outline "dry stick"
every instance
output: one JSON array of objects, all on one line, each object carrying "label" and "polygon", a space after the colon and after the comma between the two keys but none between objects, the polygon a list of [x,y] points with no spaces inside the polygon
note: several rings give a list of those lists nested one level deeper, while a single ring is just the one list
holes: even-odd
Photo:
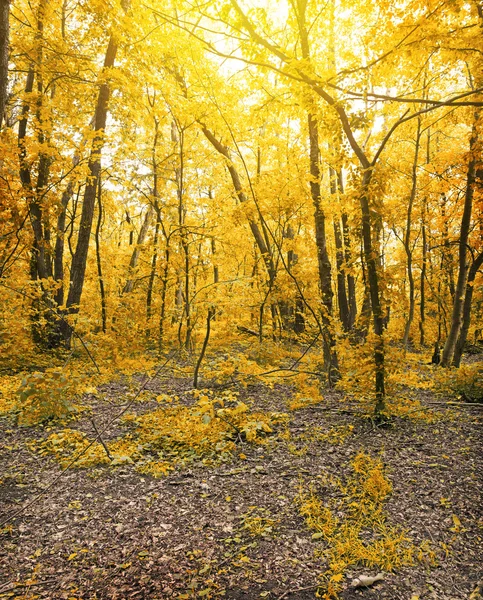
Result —
[{"label": "dry stick", "polygon": [[281,600],[285,598],[289,595],[300,591],[306,591],[320,588],[320,584],[316,584],[318,585],[314,585],[305,587],[296,588],[288,590],[281,595],[275,600]]},{"label": "dry stick", "polygon": [[97,428],[96,424],[93,418],[90,419],[98,439],[102,445],[110,461],[112,461],[113,460],[108,448],[103,439]]},{"label": "dry stick", "polygon": [[[44,488],[26,504],[0,522],[0,527],[17,517],[34,504],[48,492],[80,458],[82,456],[93,446],[97,439],[94,439],[82,450],[77,454],[53,481]],[[144,390],[149,382],[153,381],[161,371],[171,360],[176,355],[178,351],[172,351],[164,363],[157,369],[152,377],[148,377],[135,395],[121,411],[119,414],[112,418],[102,430],[99,435],[104,434],[114,422],[118,420],[133,404]]]},{"label": "dry stick", "polygon": [[[79,339],[85,350],[88,356],[93,363],[99,375],[101,373],[100,369],[94,358],[89,350],[81,336],[77,333],[72,325],[68,323],[68,322],[56,308],[51,308],[48,304],[44,299],[40,298],[40,301],[44,303],[60,320],[68,325],[72,331],[73,335]],[[37,301],[38,299],[27,294],[2,282],[1,281],[0,285],[30,300]]]},{"label": "dry stick", "polygon": [[209,339],[211,330],[211,321],[215,315],[215,310],[213,307],[209,307],[207,315],[206,332],[201,351],[195,368],[194,373],[193,387],[196,389],[198,388],[198,380],[199,370],[205,354]]},{"label": "dry stick", "polygon": [[0,587],[0,593],[3,594],[10,591],[14,590],[18,588],[28,588],[35,587],[57,582],[57,579],[49,579],[41,582],[33,583],[19,583],[19,582],[3,585],[5,586]]}]

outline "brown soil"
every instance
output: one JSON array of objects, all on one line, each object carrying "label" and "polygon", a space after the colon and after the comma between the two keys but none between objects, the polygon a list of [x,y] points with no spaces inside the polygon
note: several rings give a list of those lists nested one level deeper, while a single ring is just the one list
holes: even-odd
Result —
[{"label": "brown soil", "polygon": [[[391,522],[402,525],[416,544],[427,538],[439,549],[439,565],[430,569],[420,564],[384,575],[384,581],[366,589],[353,589],[350,581],[359,574],[376,574],[363,567],[353,568],[346,576],[341,598],[467,600],[481,578],[482,548],[480,483],[483,472],[479,420],[481,406],[467,405],[448,414],[445,406],[431,408],[445,413],[443,419],[435,424],[400,419],[385,427],[376,427],[371,420],[358,416],[340,393],[326,393],[324,404],[291,413],[290,430],[296,447],[308,446],[305,454],[299,456],[275,435],[266,448],[242,443],[240,450],[247,458],[209,468],[196,464],[158,480],[138,473],[130,466],[67,471],[34,505],[27,504],[59,475],[60,467],[53,459],[37,456],[27,444],[53,433],[45,428],[17,428],[7,419],[0,420],[0,520],[27,506],[0,534],[0,598],[115,600],[120,599],[216,598],[255,600],[259,598],[299,600],[314,598],[319,576],[326,568],[323,559],[315,558],[313,551],[321,545],[304,523],[295,500],[301,486],[306,489],[311,483],[323,494],[319,476],[325,473],[344,476],[349,471],[350,461],[359,450],[382,457],[394,489],[387,508]],[[286,401],[291,392],[287,386],[240,388],[240,398],[251,398],[258,410],[286,411]],[[99,428],[118,412],[124,387],[115,383],[103,390],[102,400],[91,404]],[[304,441],[304,434],[316,427],[326,430],[346,424],[354,424],[354,432],[341,444]],[[165,378],[149,383],[152,392],[175,392],[187,403],[191,397],[183,394],[191,386],[188,380]],[[268,514],[276,523],[264,535],[252,536],[242,523],[246,514]],[[86,418],[68,424],[93,436],[91,421]],[[122,429],[116,422],[105,435],[106,440],[117,436]],[[435,401],[429,392],[420,393],[421,402]],[[137,410],[150,410],[156,403],[136,404]],[[462,525],[454,532],[454,514]],[[449,549],[446,557],[441,542]]]}]

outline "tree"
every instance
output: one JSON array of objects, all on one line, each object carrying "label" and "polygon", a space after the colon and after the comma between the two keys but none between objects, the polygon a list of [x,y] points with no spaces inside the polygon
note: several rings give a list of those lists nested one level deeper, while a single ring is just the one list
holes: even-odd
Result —
[{"label": "tree", "polygon": [[7,102],[8,88],[8,68],[9,46],[9,26],[10,0],[0,0],[0,83],[0,128],[1,128]]}]

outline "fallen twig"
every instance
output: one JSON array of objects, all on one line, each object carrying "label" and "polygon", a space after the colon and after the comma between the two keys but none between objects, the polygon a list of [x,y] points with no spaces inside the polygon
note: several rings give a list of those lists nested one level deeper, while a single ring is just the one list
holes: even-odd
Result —
[{"label": "fallen twig", "polygon": [[9,584],[5,584],[4,586],[0,587],[0,593],[3,594],[10,591],[14,590],[18,588],[27,588],[36,587],[50,583],[53,583],[57,581],[56,579],[48,579],[43,581],[34,583],[23,583],[17,582]]},{"label": "fallen twig", "polygon": [[90,419],[98,439],[102,445],[110,461],[112,461],[113,460],[108,448],[103,439],[100,433],[97,428],[97,427],[93,418]]},{"label": "fallen twig", "polygon": [[[96,440],[96,438],[78,453],[56,477],[28,502],[23,506],[5,517],[0,523],[1,528],[7,523],[16,518],[31,506],[35,504],[51,490],[71,467],[92,447]],[[101,434],[105,433],[113,423],[126,413],[146,387],[148,383],[156,378],[161,371],[174,357],[177,352],[172,352],[167,358],[164,363],[160,365],[152,377],[148,377],[131,399],[117,415],[112,418],[102,430]]]},{"label": "fallen twig", "polygon": [[291,594],[302,591],[306,591],[316,589],[320,587],[320,584],[315,584],[317,585],[313,585],[305,587],[301,587],[288,590],[278,597],[277,600],[281,600]]}]

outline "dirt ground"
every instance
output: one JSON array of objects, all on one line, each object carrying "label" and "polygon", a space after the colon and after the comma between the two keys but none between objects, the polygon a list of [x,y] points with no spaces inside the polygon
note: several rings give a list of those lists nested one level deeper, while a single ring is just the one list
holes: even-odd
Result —
[{"label": "dirt ground", "polygon": [[[418,391],[420,400],[439,416],[433,423],[400,418],[380,428],[369,419],[358,416],[341,393],[328,391],[322,404],[290,412],[291,444],[276,435],[263,447],[239,441],[242,456],[214,467],[194,463],[159,480],[139,473],[130,465],[69,470],[56,480],[62,468],[50,457],[40,457],[28,444],[50,434],[56,428],[17,428],[8,418],[0,419],[0,521],[24,509],[0,530],[0,598],[114,600],[126,599],[217,598],[253,600],[259,598],[301,600],[313,598],[327,566],[317,552],[323,542],[313,539],[296,502],[300,490],[312,486],[322,495],[332,493],[322,486],[324,474],[343,476],[350,469],[350,461],[360,450],[382,459],[394,488],[386,508],[390,522],[401,525],[416,544],[428,539],[438,551],[438,566],[419,564],[384,574],[384,580],[369,588],[354,588],[350,582],[360,574],[375,575],[369,568],[355,567],[346,572],[341,599],[450,600],[468,599],[483,577],[481,490],[482,467],[480,405],[448,408],[428,391]],[[286,411],[290,388],[280,384],[271,389],[259,384],[240,389],[240,397],[263,411]],[[122,405],[123,385],[112,383],[91,405],[98,427],[102,428]],[[176,393],[184,402],[190,402],[188,379],[162,376],[146,386],[154,393]],[[307,435],[314,431],[329,431],[349,425],[355,427],[342,443]],[[91,418],[84,417],[67,425],[93,436]],[[248,516],[261,517],[266,529],[258,535],[246,526]],[[118,421],[105,434],[106,441],[116,437],[120,432]],[[156,402],[136,404],[137,411],[151,410]],[[37,494],[50,485],[48,492],[32,503]]]}]

